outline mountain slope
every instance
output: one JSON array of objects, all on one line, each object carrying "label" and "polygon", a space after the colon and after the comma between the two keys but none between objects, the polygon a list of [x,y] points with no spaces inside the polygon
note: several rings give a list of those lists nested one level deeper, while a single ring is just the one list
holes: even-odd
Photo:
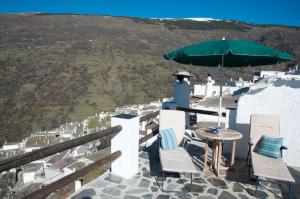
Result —
[{"label": "mountain slope", "polygon": [[[293,53],[298,61],[300,56],[300,27],[257,25],[234,21],[222,21],[166,20],[103,16],[30,14],[25,15],[0,15],[0,132],[2,140],[19,140],[34,130],[53,128],[63,122],[78,120],[82,119],[97,112],[113,110],[115,106],[120,105],[146,102],[167,96],[171,96],[172,86],[172,80],[171,73],[180,68],[186,69],[197,76],[194,80],[198,82],[205,81],[207,73],[218,74],[218,68],[211,68],[180,65],[163,59],[162,55],[166,52],[201,40],[226,38],[231,39],[244,39],[258,42]],[[235,68],[225,70],[225,76],[236,78],[241,77],[249,79],[252,74],[253,68]],[[281,65],[261,68],[267,69],[285,70],[286,66]]]}]

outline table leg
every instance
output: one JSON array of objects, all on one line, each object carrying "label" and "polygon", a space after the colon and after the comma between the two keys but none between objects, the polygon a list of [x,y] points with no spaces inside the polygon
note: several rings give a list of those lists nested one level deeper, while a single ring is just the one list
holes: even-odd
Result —
[{"label": "table leg", "polygon": [[233,140],[232,143],[232,151],[231,162],[230,166],[233,166],[234,164],[235,157],[236,145],[236,140]]},{"label": "table leg", "polygon": [[214,151],[213,164],[213,168],[216,169],[217,167],[218,153],[218,144],[216,140],[214,140]]},{"label": "table leg", "polygon": [[214,164],[215,150],[215,142],[213,141],[212,152],[212,156],[211,165],[213,168]]},{"label": "table leg", "polygon": [[217,168],[217,176],[219,176],[220,167],[221,163],[222,151],[222,141],[218,141],[218,153]]},{"label": "table leg", "polygon": [[207,169],[207,165],[208,153],[209,148],[208,145],[208,139],[206,139],[205,148],[205,157],[203,170],[206,170]]}]

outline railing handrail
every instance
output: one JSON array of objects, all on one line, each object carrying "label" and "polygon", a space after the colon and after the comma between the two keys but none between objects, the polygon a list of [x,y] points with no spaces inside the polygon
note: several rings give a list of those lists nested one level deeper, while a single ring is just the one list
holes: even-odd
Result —
[{"label": "railing handrail", "polygon": [[[210,111],[208,110],[194,109],[181,107],[177,107],[177,110],[179,110],[187,112],[196,113],[208,115],[218,116],[220,114],[216,111]],[[226,117],[226,113],[224,112],[222,112],[221,115],[222,117]]]},{"label": "railing handrail", "polygon": [[[122,130],[122,126],[118,125],[98,132],[89,134],[78,138],[60,143],[54,145],[48,146],[23,154],[16,156],[0,161],[0,172],[23,165],[57,153],[89,142],[98,139],[105,137],[111,134],[120,132]],[[30,193],[23,198],[27,199],[44,198],[53,192],[62,187],[78,179],[96,167],[100,167],[109,162],[111,162],[121,156],[121,151],[116,151],[91,164],[84,167],[79,170],[56,181],[51,183],[36,191]],[[151,128],[153,132],[139,139],[139,144],[143,143],[154,136],[158,133],[158,125],[156,125]],[[140,117],[140,122],[146,121],[150,119],[159,115],[159,111],[157,111]]]},{"label": "railing handrail", "polygon": [[152,129],[151,128],[152,132],[139,139],[139,145],[143,143],[151,138],[157,134],[158,134],[159,130],[159,126],[157,125],[155,125]]},{"label": "railing handrail", "polygon": [[49,146],[44,147],[27,153],[16,156],[0,161],[0,172],[23,165],[57,153],[89,142],[92,141],[105,137],[111,134],[120,132],[123,128],[119,125],[114,127],[113,127],[94,133],[93,133],[80,137],[60,143]]},{"label": "railing handrail", "polygon": [[141,116],[140,118],[140,122],[142,122],[157,116],[159,115],[159,111],[158,111],[145,115]]},{"label": "railing handrail", "polygon": [[48,185],[47,185],[40,189],[36,191],[30,193],[23,198],[25,199],[37,199],[44,198],[58,189],[59,189],[64,186],[77,180],[81,177],[88,173],[92,170],[115,160],[121,156],[122,152],[120,150],[108,155],[107,155],[99,160],[95,161],[95,162],[84,167],[79,170],[72,173]]}]

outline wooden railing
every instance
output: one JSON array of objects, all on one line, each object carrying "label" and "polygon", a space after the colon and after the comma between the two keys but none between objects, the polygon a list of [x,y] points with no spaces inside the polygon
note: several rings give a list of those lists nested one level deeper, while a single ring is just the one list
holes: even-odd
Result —
[{"label": "wooden railing", "polygon": [[[147,134],[147,130],[145,131],[140,131],[140,135],[144,135],[144,137],[140,138],[139,143],[140,145],[153,137],[158,134],[159,130],[159,126],[155,124],[153,124],[147,129],[151,129],[151,133]],[[157,111],[143,116],[141,117],[140,118],[140,122],[143,122],[151,119],[159,115],[159,111]]]},{"label": "wooden railing", "polygon": [[[52,145],[35,150],[31,152],[16,156],[0,161],[0,173],[7,170],[21,166],[26,164],[49,156],[72,148],[95,140],[100,139],[113,134],[118,133],[122,130],[122,126],[116,126],[108,129],[86,135],[75,139]],[[121,156],[121,151],[117,151],[113,153],[108,155],[107,155],[91,164],[84,167],[79,170],[72,173],[52,183],[47,185],[36,191],[29,193],[30,194],[23,193],[24,198],[29,199],[37,199],[44,198],[62,187],[79,179],[92,170],[98,167],[98,168],[117,159],[117,158]],[[158,125],[153,125],[150,129],[152,130],[151,133],[143,137],[139,140],[139,144],[141,144],[154,136],[158,133]],[[145,115],[140,118],[140,122],[146,121],[158,115],[159,111]]]},{"label": "wooden railing", "polygon": [[[208,115],[217,116],[220,114],[216,111],[210,111],[206,110],[194,109],[181,107],[177,107],[177,110],[179,110],[192,113],[196,113]],[[226,113],[224,112],[222,112],[221,115],[222,117],[226,117]]]},{"label": "wooden railing", "polygon": [[141,117],[140,118],[140,122],[146,121],[150,119],[159,115],[159,111],[157,111],[143,116]]},{"label": "wooden railing", "polygon": [[153,127],[151,129],[151,133],[147,134],[143,137],[139,139],[139,144],[141,144],[145,142],[154,136],[158,134],[159,130],[159,126],[157,125],[153,125]]},{"label": "wooden railing", "polygon": [[120,132],[122,128],[121,126],[116,126],[111,128],[94,133],[89,134],[75,139],[52,145],[39,149],[20,155],[16,156],[0,161],[0,172],[8,170],[34,161],[63,151],[89,142],[92,141],[105,137],[112,134]]},{"label": "wooden railing", "polygon": [[81,169],[66,176],[44,187],[25,196],[24,199],[39,199],[44,198],[62,187],[73,182],[88,173],[92,170],[96,168],[98,168],[106,164],[115,160],[122,155],[121,151],[117,151],[100,159],[93,163],[86,166]]}]

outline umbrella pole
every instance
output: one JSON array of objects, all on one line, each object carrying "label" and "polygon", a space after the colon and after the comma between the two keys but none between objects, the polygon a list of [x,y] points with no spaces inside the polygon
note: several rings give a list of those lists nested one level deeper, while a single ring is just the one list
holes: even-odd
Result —
[{"label": "umbrella pole", "polygon": [[224,63],[224,55],[222,55],[221,65],[219,65],[220,69],[220,86],[219,101],[218,119],[218,127],[221,127],[221,115],[222,99],[222,94],[224,75],[224,69],[223,71]]}]

